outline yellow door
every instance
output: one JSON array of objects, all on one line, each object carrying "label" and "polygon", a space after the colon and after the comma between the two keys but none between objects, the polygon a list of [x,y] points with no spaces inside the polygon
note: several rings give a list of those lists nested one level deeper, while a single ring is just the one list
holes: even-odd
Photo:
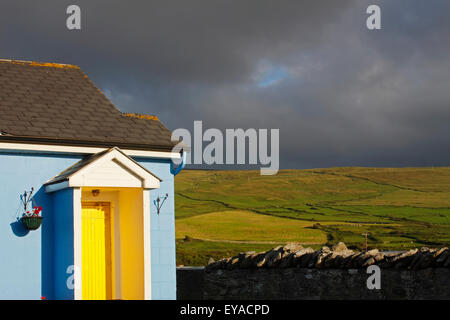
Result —
[{"label": "yellow door", "polygon": [[82,299],[91,300],[98,300],[111,299],[111,237],[110,208],[109,203],[101,203],[83,202],[82,205]]}]

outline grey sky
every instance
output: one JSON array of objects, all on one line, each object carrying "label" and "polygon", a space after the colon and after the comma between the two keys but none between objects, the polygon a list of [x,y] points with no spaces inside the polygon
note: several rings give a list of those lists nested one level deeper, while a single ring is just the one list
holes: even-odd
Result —
[{"label": "grey sky", "polygon": [[[5,0],[0,3],[0,57],[78,64],[122,111],[156,114],[169,129],[191,128],[194,120],[203,120],[203,128],[280,128],[280,162],[282,168],[300,168],[361,165],[366,166],[411,166],[450,165],[450,1],[399,0],[395,1],[268,1],[264,0],[234,1],[227,0],[131,1],[42,1]],[[68,4],[78,4],[82,11],[82,31],[68,31],[65,26],[66,11]],[[382,30],[371,31],[365,27],[366,9],[369,4],[379,4],[382,11]]]}]

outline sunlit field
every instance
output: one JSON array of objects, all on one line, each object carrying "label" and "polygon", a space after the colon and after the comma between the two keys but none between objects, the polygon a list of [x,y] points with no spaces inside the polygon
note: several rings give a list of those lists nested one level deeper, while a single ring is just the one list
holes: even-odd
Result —
[{"label": "sunlit field", "polygon": [[215,259],[227,254],[250,250],[264,250],[275,245],[293,241],[316,247],[341,241],[352,247],[362,249],[364,242],[363,233],[369,233],[368,246],[381,249],[398,250],[421,246],[441,246],[450,244],[450,167],[434,168],[337,168],[306,170],[281,170],[276,176],[261,176],[258,171],[228,171],[184,170],[176,178],[176,216],[177,264],[203,265],[211,256]]}]

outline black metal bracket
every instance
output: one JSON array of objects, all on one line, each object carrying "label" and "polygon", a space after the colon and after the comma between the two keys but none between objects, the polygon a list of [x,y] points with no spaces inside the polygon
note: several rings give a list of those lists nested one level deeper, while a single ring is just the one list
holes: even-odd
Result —
[{"label": "black metal bracket", "polygon": [[154,205],[155,205],[157,209],[157,213],[158,215],[160,214],[160,210],[164,203],[168,197],[168,194],[166,193],[165,197],[161,198],[163,197],[158,196],[154,201]]}]

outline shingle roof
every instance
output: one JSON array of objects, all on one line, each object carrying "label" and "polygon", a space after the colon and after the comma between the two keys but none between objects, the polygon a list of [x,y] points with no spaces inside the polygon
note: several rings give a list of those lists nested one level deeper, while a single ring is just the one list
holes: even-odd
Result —
[{"label": "shingle roof", "polygon": [[174,144],[170,141],[171,133],[155,116],[125,114],[119,111],[88,78],[79,67],[71,65],[29,62],[9,60],[0,60],[0,141],[10,141],[36,143],[46,142],[56,144],[132,148],[146,150],[171,150]]}]

